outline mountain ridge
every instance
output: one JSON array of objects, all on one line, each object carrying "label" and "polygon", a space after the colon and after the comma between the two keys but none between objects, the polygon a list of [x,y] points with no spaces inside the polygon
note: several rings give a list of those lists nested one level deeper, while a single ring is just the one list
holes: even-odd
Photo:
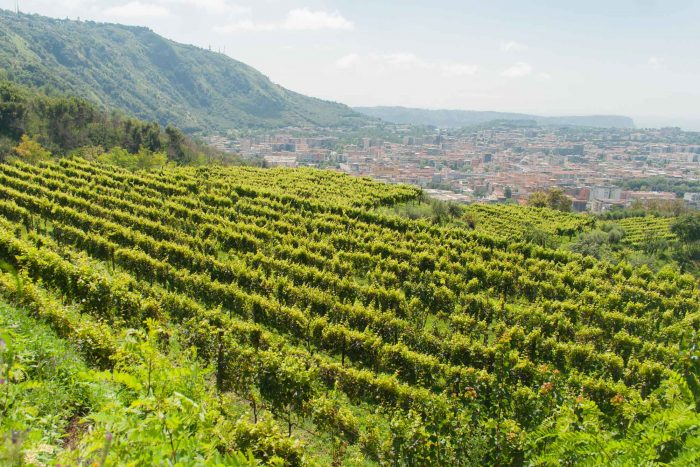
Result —
[{"label": "mountain ridge", "polygon": [[18,14],[0,9],[0,66],[6,78],[17,83],[70,94],[89,99],[106,108],[119,108],[139,118],[157,121],[162,124],[173,124],[190,132],[207,130],[222,131],[243,127],[327,126],[332,127],[363,125],[368,119],[342,104],[305,96],[281,87],[253,68],[226,55],[169,40],[144,27],[104,23],[55,19],[33,14]]},{"label": "mountain ridge", "polygon": [[371,117],[378,118],[388,122],[399,124],[430,125],[439,127],[452,128],[476,125],[498,120],[511,120],[515,121],[532,120],[539,125],[563,125],[614,128],[635,128],[634,122],[630,117],[614,115],[567,116],[553,117],[546,117],[528,114],[509,112],[438,109],[436,110],[394,106],[377,106],[375,107],[354,107],[354,110]]}]

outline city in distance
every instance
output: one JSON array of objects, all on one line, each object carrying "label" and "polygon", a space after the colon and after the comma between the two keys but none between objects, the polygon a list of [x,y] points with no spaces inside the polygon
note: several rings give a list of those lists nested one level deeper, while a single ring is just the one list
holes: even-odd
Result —
[{"label": "city in distance", "polygon": [[685,0],[604,2],[472,1],[413,2],[168,0],[26,1],[0,0],[0,465],[243,465],[248,466],[697,465],[700,461],[700,145],[697,90],[700,5]]}]

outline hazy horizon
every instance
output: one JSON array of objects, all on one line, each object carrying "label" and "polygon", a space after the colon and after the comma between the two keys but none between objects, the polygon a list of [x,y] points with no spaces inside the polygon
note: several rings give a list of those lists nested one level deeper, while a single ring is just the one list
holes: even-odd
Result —
[{"label": "hazy horizon", "polygon": [[[576,2],[520,2],[505,0],[485,4],[473,1],[440,0],[432,3],[389,0],[369,4],[344,0],[273,0],[232,2],[225,0],[40,0],[19,2],[21,11],[61,18],[77,18],[146,26],[169,39],[223,51],[233,58],[253,66],[284,87],[311,96],[341,102],[351,106],[398,106],[418,108],[513,112],[548,116],[609,114],[630,116],[638,127],[678,126],[691,130],[700,130],[700,95],[694,82],[700,73],[696,52],[700,42],[694,26],[700,17],[700,4],[688,1],[623,0],[614,4],[597,0],[583,4]],[[15,0],[0,0],[0,7],[14,10]]]}]

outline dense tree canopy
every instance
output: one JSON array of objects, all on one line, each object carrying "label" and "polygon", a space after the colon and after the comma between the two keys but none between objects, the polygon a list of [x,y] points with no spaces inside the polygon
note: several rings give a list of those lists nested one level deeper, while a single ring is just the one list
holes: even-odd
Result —
[{"label": "dense tree canopy", "polygon": [[673,192],[681,198],[686,192],[700,192],[700,181],[694,180],[690,180],[683,178],[674,178],[663,176],[656,176],[652,177],[627,179],[618,184],[626,189],[637,191],[650,191]]},{"label": "dense tree canopy", "polygon": [[[56,156],[63,156],[86,147],[101,147],[103,152],[119,146],[134,155],[143,149],[155,153],[165,152],[170,160],[180,164],[201,163],[209,157],[224,160],[224,156],[212,149],[194,142],[175,127],[170,126],[163,130],[157,123],[145,122],[114,113],[110,114],[100,110],[94,105],[84,100],[72,97],[49,97],[35,90],[0,80],[0,157],[7,156],[18,143],[27,144],[37,143]],[[230,160],[235,162],[236,158],[231,155]]]},{"label": "dense tree canopy", "polygon": [[24,134],[21,138],[19,144],[14,148],[13,153],[22,160],[29,163],[35,163],[47,160],[51,157],[51,153],[45,149],[36,141]]},{"label": "dense tree canopy", "polygon": [[674,234],[678,236],[681,241],[688,243],[696,242],[700,241],[700,213],[695,213],[689,214],[680,217],[671,225],[671,229]]},{"label": "dense tree canopy", "polygon": [[531,194],[528,200],[528,205],[535,207],[548,207],[552,209],[564,212],[567,212],[571,211],[572,201],[561,188],[551,188],[547,191],[538,191]]}]

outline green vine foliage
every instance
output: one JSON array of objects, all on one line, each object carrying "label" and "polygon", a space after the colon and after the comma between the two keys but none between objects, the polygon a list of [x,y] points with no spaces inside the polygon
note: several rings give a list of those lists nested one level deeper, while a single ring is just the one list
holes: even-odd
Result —
[{"label": "green vine foliage", "polygon": [[[688,464],[697,456],[699,290],[697,279],[670,264],[658,269],[621,261],[612,263],[525,236],[532,225],[561,241],[594,225],[590,218],[538,208],[481,208],[482,228],[392,214],[392,206],[421,203],[421,192],[415,188],[377,183],[332,172],[238,167],[165,167],[155,170],[129,170],[77,158],[31,164],[19,161],[0,165],[0,260],[8,265],[0,275],[1,297],[47,325],[84,360],[74,380],[94,397],[68,413],[58,411],[57,438],[73,440],[68,445],[52,440],[52,456],[66,463],[99,462],[176,465],[231,463],[358,465]],[[9,356],[3,362],[7,389],[42,375],[18,381]]]},{"label": "green vine foliage", "polygon": [[700,462],[700,417],[694,405],[693,396],[680,375],[674,375],[662,384],[655,394],[657,398],[653,404],[639,400],[630,403],[620,400],[614,403],[625,406],[627,422],[615,431],[605,430],[605,415],[596,404],[582,397],[560,407],[555,415],[545,421],[540,428],[531,433],[529,448],[533,454],[532,463],[536,465],[688,465],[694,465]]}]

